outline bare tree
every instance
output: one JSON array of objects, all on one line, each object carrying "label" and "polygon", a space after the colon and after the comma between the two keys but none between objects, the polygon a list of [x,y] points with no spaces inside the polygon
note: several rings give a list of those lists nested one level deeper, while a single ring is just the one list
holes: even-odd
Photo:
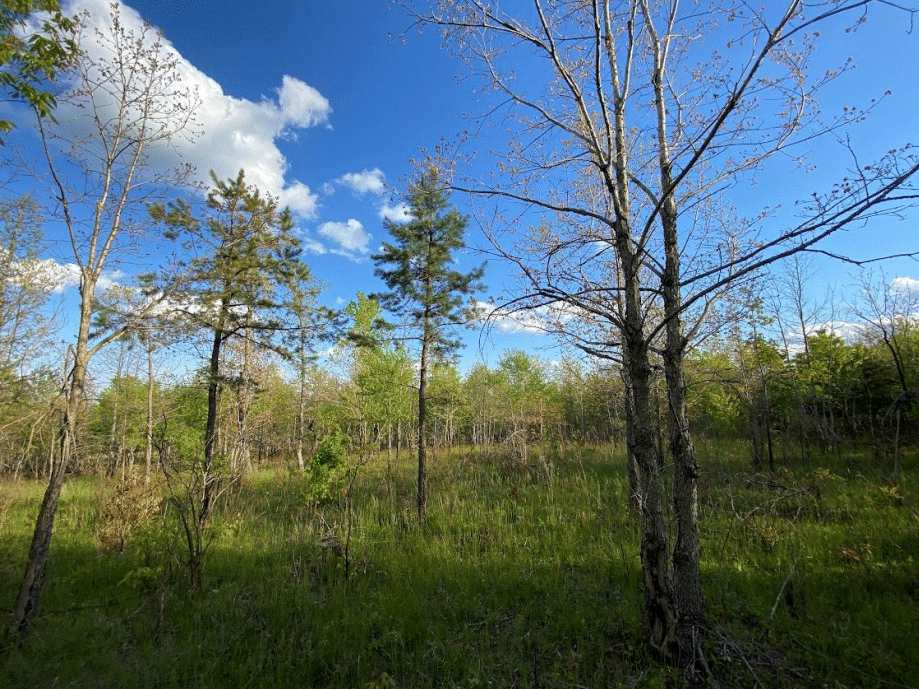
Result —
[{"label": "bare tree", "polygon": [[[503,202],[487,225],[495,252],[519,267],[525,293],[505,306],[540,310],[559,303],[604,323],[614,337],[602,342],[581,342],[585,350],[619,349],[628,387],[630,452],[641,475],[641,548],[650,644],[664,657],[685,667],[696,681],[703,672],[704,601],[700,582],[697,489],[698,469],[686,412],[683,360],[687,348],[726,289],[753,278],[773,262],[809,249],[840,230],[911,203],[917,195],[908,185],[919,164],[909,147],[892,150],[873,165],[862,164],[850,149],[853,171],[829,190],[814,194],[797,206],[798,218],[785,217],[770,206],[744,218],[733,209],[731,192],[780,154],[793,157],[802,143],[837,136],[862,119],[876,102],[826,118],[817,105],[820,91],[848,70],[849,62],[813,78],[807,62],[819,44],[817,29],[852,16],[856,24],[874,5],[892,9],[894,3],[868,0],[813,5],[793,0],[760,11],[743,2],[720,0],[681,5],[677,0],[534,0],[530,9],[511,14],[491,0],[445,0],[414,14],[419,23],[440,27],[499,101],[486,114],[515,132],[502,152],[494,179],[457,182],[454,188],[476,197]],[[667,382],[670,449],[674,465],[673,505],[677,534],[671,554],[664,512],[664,482],[656,444],[656,413],[652,392],[652,355],[661,355]],[[516,243],[500,231],[528,224],[534,228]],[[703,39],[715,35],[728,48],[714,53]]]},{"label": "bare tree", "polygon": [[[177,137],[190,132],[195,97],[181,82],[175,53],[167,50],[157,32],[149,25],[132,31],[121,24],[117,6],[113,6],[108,24],[89,37],[83,28],[79,42],[84,48],[72,73],[70,90],[58,97],[58,122],[36,118],[39,141],[57,212],[66,230],[73,260],[79,269],[79,313],[76,337],[63,397],[61,421],[57,436],[59,455],[50,477],[39,511],[24,575],[13,613],[13,632],[24,637],[38,609],[60,492],[76,449],[76,428],[84,396],[88,364],[95,354],[129,330],[131,322],[123,323],[92,341],[91,327],[97,307],[95,290],[114,255],[125,249],[124,238],[145,225],[138,215],[157,191],[184,180],[187,169],[163,170],[150,160],[157,148],[166,146]],[[152,296],[133,318],[140,319],[154,306],[158,298]]]}]

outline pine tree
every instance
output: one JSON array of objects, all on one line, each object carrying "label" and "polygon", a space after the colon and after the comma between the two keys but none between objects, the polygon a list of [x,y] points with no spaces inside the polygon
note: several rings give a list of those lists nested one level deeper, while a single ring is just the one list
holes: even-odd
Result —
[{"label": "pine tree", "polygon": [[426,466],[426,390],[430,357],[444,358],[454,351],[460,344],[451,334],[454,327],[467,323],[472,315],[467,299],[481,288],[482,266],[465,273],[453,269],[455,252],[463,248],[467,219],[451,207],[439,170],[429,165],[409,187],[407,199],[412,219],[402,224],[387,220],[384,224],[394,242],[384,242],[381,252],[373,257],[377,265],[375,274],[384,280],[390,291],[378,296],[382,305],[394,314],[402,318],[419,341],[418,436],[417,510],[420,519],[424,519],[427,503]]},{"label": "pine tree", "polygon": [[[187,202],[179,200],[168,205],[152,205],[151,217],[168,228],[168,236],[185,237],[186,252],[194,256],[182,266],[184,290],[175,294],[176,308],[194,323],[211,331],[211,347],[207,377],[208,394],[203,456],[194,466],[199,482],[199,504],[189,510],[195,523],[184,521],[185,529],[200,537],[206,526],[210,510],[218,491],[220,458],[217,454],[217,430],[222,354],[227,343],[234,339],[279,351],[284,348],[272,340],[285,328],[284,314],[289,304],[285,289],[299,271],[300,244],[293,232],[293,220],[288,210],[279,210],[276,201],[247,183],[241,170],[237,177],[224,181],[212,176],[214,186],[208,195],[206,216],[200,220]],[[194,588],[200,587],[203,546],[198,539],[190,539],[196,545],[189,554],[191,582]]]}]

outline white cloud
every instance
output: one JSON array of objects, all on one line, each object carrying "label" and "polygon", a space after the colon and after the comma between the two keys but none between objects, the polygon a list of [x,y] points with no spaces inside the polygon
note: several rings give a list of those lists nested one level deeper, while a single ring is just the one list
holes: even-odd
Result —
[{"label": "white cloud", "polygon": [[914,293],[919,295],[919,279],[906,276],[895,277],[891,282],[891,288],[895,291],[907,293]]},{"label": "white cloud", "polygon": [[332,110],[329,101],[315,88],[289,75],[283,75],[282,84],[278,91],[278,102],[286,122],[299,127],[311,127],[326,123]]},{"label": "white cloud", "polygon": [[[275,97],[254,101],[225,94],[221,85],[182,57],[167,39],[163,39],[163,49],[178,60],[178,69],[184,85],[196,90],[200,103],[195,109],[195,117],[202,134],[193,140],[177,138],[168,145],[161,145],[151,152],[151,159],[166,169],[182,162],[193,164],[199,180],[207,182],[211,168],[221,177],[235,176],[240,168],[245,169],[248,181],[276,197],[301,217],[315,217],[318,203],[316,194],[305,184],[289,177],[288,162],[277,145],[278,140],[292,136],[296,130],[326,124],[332,111],[329,101],[315,88],[290,75],[283,75]],[[110,22],[110,0],[71,0],[65,8],[68,13],[87,11],[89,17],[81,47],[91,56],[98,57],[107,50],[96,39],[96,30],[106,32]],[[128,29],[137,29],[144,23],[140,13],[120,3],[120,22]],[[58,120],[76,128],[90,115],[73,109],[65,113],[61,107],[58,111]]]},{"label": "white cloud", "polygon": [[324,244],[312,238],[306,237],[301,240],[303,248],[307,251],[314,254],[321,255],[327,254],[328,250]]},{"label": "white cloud", "polygon": [[529,310],[509,312],[492,303],[483,301],[476,301],[474,307],[480,320],[493,326],[502,332],[510,334],[528,333],[535,334],[545,334],[557,328],[558,324],[570,319],[570,314],[560,306],[550,305],[542,306]]},{"label": "white cloud", "polygon": [[97,287],[103,290],[120,285],[122,280],[127,277],[124,272],[116,269],[112,271],[103,273],[100,277],[97,283]]},{"label": "white cloud", "polygon": [[385,176],[383,172],[378,168],[366,169],[359,172],[350,172],[343,175],[337,180],[339,183],[351,189],[358,194],[370,193],[378,195],[384,193],[386,189]]},{"label": "white cloud", "polygon": [[[844,341],[851,344],[860,340],[866,332],[866,325],[862,323],[837,319],[814,324],[807,327],[807,337],[811,338],[822,332],[839,337]],[[800,333],[791,333],[787,339],[787,348],[792,355],[804,352],[804,343]]]},{"label": "white cloud", "polygon": [[[68,289],[78,287],[81,281],[81,272],[79,266],[72,262],[61,262],[53,258],[27,258],[29,259],[14,260],[10,266],[11,270],[10,280],[22,284],[37,286],[48,292],[58,294]],[[126,276],[121,270],[105,271],[97,280],[97,288],[103,290],[119,285]]]},{"label": "white cloud", "polygon": [[335,243],[339,247],[332,252],[350,256],[368,253],[371,236],[366,232],[362,224],[358,220],[351,218],[344,222],[326,222],[319,226],[319,234]]},{"label": "white cloud", "polygon": [[382,219],[397,223],[402,223],[411,221],[413,217],[410,211],[409,206],[405,203],[399,203],[392,205],[384,203],[379,210],[379,215]]},{"label": "white cloud", "polygon": [[583,322],[591,321],[591,316],[577,308],[560,301],[539,306],[529,309],[510,312],[491,302],[475,301],[474,308],[480,320],[495,327],[502,332],[510,334],[528,333],[533,334],[557,334],[564,331],[565,324],[573,325],[572,321],[576,318]]},{"label": "white cloud", "polygon": [[861,323],[837,319],[838,320],[827,321],[816,325],[808,329],[808,335],[814,335],[820,332],[825,332],[839,337],[849,344],[855,341],[865,332],[865,325]]},{"label": "white cloud", "polygon": [[28,275],[35,283],[47,286],[53,293],[59,293],[69,288],[80,286],[81,274],[79,266],[74,263],[62,263],[52,258],[37,259],[20,263],[19,270],[24,275]]}]

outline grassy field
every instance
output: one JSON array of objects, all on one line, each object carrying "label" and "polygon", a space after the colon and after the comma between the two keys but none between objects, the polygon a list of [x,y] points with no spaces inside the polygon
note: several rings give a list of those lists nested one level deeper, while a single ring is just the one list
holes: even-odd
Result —
[{"label": "grassy field", "polygon": [[[249,477],[223,501],[214,523],[203,592],[188,590],[174,516],[158,511],[126,534],[123,550],[103,515],[114,513],[112,488],[92,478],[75,478],[66,485],[53,547],[51,576],[41,615],[26,646],[3,648],[0,669],[1,687],[390,687],[666,687],[669,674],[649,657],[641,641],[641,595],[636,531],[627,511],[627,484],[622,455],[607,448],[552,450],[526,468],[498,458],[457,453],[436,458],[431,474],[429,519],[422,528],[414,522],[412,458],[404,456],[390,472],[383,457],[365,467],[354,484],[350,509],[344,499],[317,508],[307,505],[305,480],[283,471],[263,471]],[[898,687],[919,685],[919,522],[915,457],[907,458],[905,476],[894,488],[868,457],[845,457],[769,474],[753,473],[740,446],[702,446],[703,569],[712,626],[708,657],[722,687]],[[0,483],[0,606],[12,605],[41,491],[39,482]],[[120,503],[137,507],[143,501],[131,494]]]}]

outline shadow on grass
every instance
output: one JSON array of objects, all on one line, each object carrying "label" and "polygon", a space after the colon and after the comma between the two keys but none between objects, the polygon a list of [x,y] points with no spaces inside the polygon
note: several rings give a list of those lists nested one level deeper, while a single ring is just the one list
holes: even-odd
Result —
[{"label": "shadow on grass", "polygon": [[[71,517],[87,505],[64,502],[65,528],[56,536],[45,608],[27,645],[9,649],[0,663],[0,686],[21,687],[661,687],[669,674],[648,655],[640,635],[641,596],[635,531],[623,508],[626,488],[620,459],[597,451],[553,467],[551,475],[523,468],[499,471],[485,460],[462,467],[434,463],[430,520],[421,528],[412,520],[412,466],[404,462],[391,480],[381,472],[368,472],[355,499],[347,566],[340,547],[348,543],[348,512],[340,502],[317,510],[304,505],[301,477],[260,475],[244,484],[216,519],[203,592],[189,592],[170,528],[157,523],[132,538],[125,553],[101,553],[95,546],[88,519]],[[709,652],[722,686],[854,686],[916,685],[918,664],[910,638],[919,603],[917,572],[907,552],[916,546],[915,530],[889,520],[903,508],[888,506],[873,528],[891,523],[890,538],[846,560],[839,547],[866,537],[846,532],[825,534],[824,518],[787,524],[784,517],[769,518],[811,548],[803,551],[758,542],[750,529],[721,530],[737,519],[730,512],[707,515],[704,574],[712,621],[722,636],[713,636]],[[0,595],[11,601],[28,541],[28,520],[20,515],[11,520],[15,531],[3,534]],[[744,471],[724,463],[734,487],[745,485]],[[743,499],[772,499],[753,490]]]}]

